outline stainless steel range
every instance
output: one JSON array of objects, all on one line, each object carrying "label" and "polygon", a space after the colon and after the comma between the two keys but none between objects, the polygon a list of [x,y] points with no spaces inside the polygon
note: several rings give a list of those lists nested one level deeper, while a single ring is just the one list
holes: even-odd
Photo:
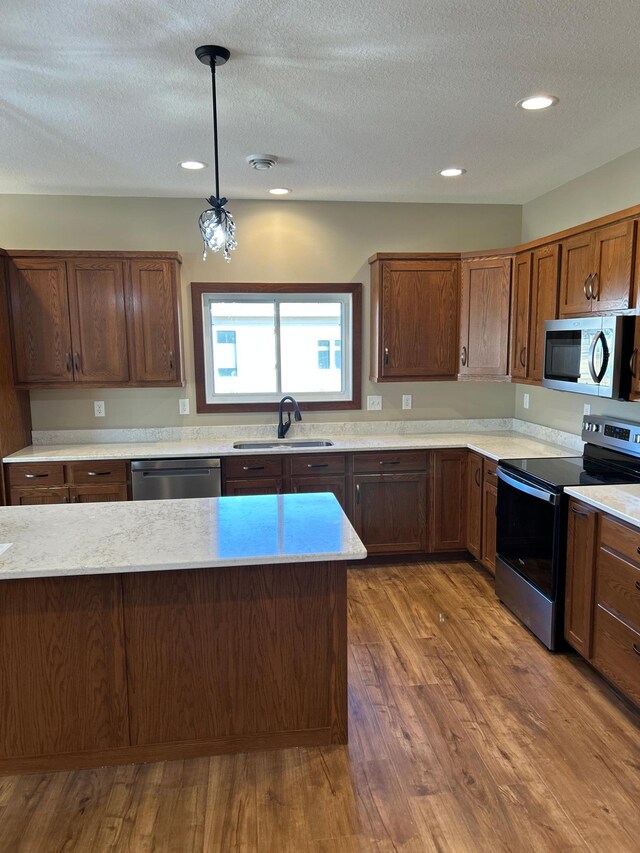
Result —
[{"label": "stainless steel range", "polygon": [[582,456],[573,457],[500,460],[498,467],[496,592],[502,602],[551,650],[558,650],[563,645],[563,625],[568,497],[563,493],[566,486],[618,484],[640,482],[640,424],[597,416],[586,416],[583,422],[582,438],[587,442]]}]

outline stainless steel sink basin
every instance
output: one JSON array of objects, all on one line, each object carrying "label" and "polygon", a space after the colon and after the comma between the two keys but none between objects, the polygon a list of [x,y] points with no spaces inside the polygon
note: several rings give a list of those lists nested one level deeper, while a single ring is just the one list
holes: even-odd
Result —
[{"label": "stainless steel sink basin", "polygon": [[316,440],[308,439],[275,440],[267,439],[267,440],[236,442],[233,445],[234,449],[245,449],[249,450],[270,449],[289,447],[312,448],[333,446],[333,441],[321,439]]}]

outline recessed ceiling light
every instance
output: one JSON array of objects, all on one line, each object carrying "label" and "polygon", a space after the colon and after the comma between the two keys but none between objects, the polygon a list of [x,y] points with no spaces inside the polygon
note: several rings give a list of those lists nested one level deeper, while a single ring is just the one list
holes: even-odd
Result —
[{"label": "recessed ceiling light", "polygon": [[546,95],[535,95],[519,100],[516,105],[526,110],[542,110],[555,105],[560,101],[556,96]]},{"label": "recessed ceiling light", "polygon": [[454,177],[459,176],[466,173],[465,169],[457,167],[450,167],[440,170],[439,170],[438,174],[444,177]]},{"label": "recessed ceiling light", "polygon": [[291,190],[287,188],[280,187],[276,188],[273,188],[268,191],[270,194],[278,196],[279,195],[286,195],[291,193]]},{"label": "recessed ceiling light", "polygon": [[180,167],[186,170],[199,170],[203,169],[207,167],[206,163],[199,161],[191,160],[187,160],[179,163]]}]

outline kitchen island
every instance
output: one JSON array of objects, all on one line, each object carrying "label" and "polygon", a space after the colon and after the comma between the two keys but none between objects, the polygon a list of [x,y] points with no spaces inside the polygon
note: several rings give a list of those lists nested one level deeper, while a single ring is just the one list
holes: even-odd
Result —
[{"label": "kitchen island", "polygon": [[0,772],[10,773],[161,760],[275,747],[345,743],[347,739],[346,561],[365,558],[366,552],[334,497],[328,494],[287,495],[128,503],[11,507],[0,509]]}]

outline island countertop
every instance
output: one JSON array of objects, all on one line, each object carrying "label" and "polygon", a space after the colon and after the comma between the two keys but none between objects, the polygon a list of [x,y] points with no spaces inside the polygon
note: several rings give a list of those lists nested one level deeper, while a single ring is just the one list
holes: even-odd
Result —
[{"label": "island countertop", "polygon": [[0,509],[0,580],[81,575],[160,571],[176,569],[215,568],[232,566],[364,559],[367,552],[334,496],[323,493],[312,493],[175,500],[5,507]]}]

